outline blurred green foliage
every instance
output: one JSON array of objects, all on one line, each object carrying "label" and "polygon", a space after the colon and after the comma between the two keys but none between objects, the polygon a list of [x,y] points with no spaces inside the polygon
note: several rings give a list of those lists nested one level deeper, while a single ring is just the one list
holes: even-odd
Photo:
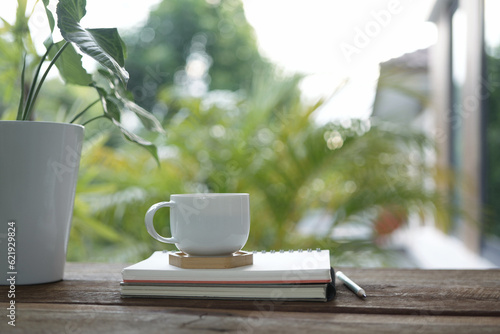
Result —
[{"label": "blurred green foliage", "polygon": [[[241,2],[222,0],[217,6],[203,0],[184,1],[163,1],[151,15],[144,28],[126,38],[129,54],[126,65],[131,74],[130,87],[142,105],[152,108],[165,127],[167,137],[151,138],[159,149],[161,169],[145,151],[131,145],[125,145],[109,122],[97,121],[86,125],[86,140],[82,157],[68,253],[68,261],[110,261],[131,262],[141,260],[156,249],[175,249],[151,239],[144,226],[144,214],[152,204],[167,200],[173,193],[212,192],[245,192],[250,194],[251,212],[251,233],[245,249],[252,250],[324,248],[331,250],[337,263],[347,259],[353,265],[357,254],[364,258],[382,254],[376,244],[383,234],[392,231],[392,222],[403,223],[409,215],[446,212],[446,204],[428,184],[434,172],[424,158],[426,150],[432,150],[432,144],[422,133],[370,120],[349,120],[320,124],[314,121],[315,114],[324,103],[306,104],[300,98],[300,76],[284,76],[259,56],[251,28],[244,18]],[[67,120],[74,112],[95,99],[74,87],[61,93],[59,82],[53,81],[44,87],[45,100],[36,107],[55,113],[57,120]],[[204,94],[190,94],[185,75],[195,54],[207,66],[198,78],[206,87]],[[368,228],[370,235],[346,240],[331,238],[335,229],[346,224]],[[157,230],[164,235],[170,234],[168,210],[160,210],[155,219]],[[326,219],[326,225],[304,232],[303,223],[319,214]],[[0,66],[14,65],[20,58],[0,58]],[[3,78],[0,82],[1,96],[9,90]],[[10,75],[2,66],[1,75]],[[7,107],[14,99],[2,102]],[[97,115],[102,111],[92,110]]]},{"label": "blurred green foliage", "polygon": [[[30,32],[27,28],[27,24],[30,16],[25,14],[27,9],[27,0],[18,0],[19,7],[16,12],[16,21],[10,24],[3,19],[0,23],[0,116],[11,118],[15,119],[19,98],[18,85],[15,84],[20,81],[24,50],[30,53],[26,60],[26,71],[27,75],[34,71],[40,59],[36,52],[34,43],[32,41]],[[25,89],[29,89],[27,83]]]},{"label": "blurred green foliage", "polygon": [[[339,260],[342,254],[349,250],[378,252],[375,243],[380,213],[386,211],[422,214],[426,210],[443,209],[441,198],[423,182],[433,174],[425,162],[423,151],[431,146],[429,140],[421,134],[366,120],[352,120],[319,125],[314,122],[313,115],[321,104],[308,105],[301,102],[298,93],[299,77],[280,77],[268,69],[257,75],[248,97],[229,92],[209,94],[201,98],[182,97],[164,102],[179,109],[166,125],[167,137],[160,145],[161,170],[147,156],[131,147],[112,149],[105,146],[106,136],[99,134],[89,140],[83,156],[69,254],[69,260],[92,259],[96,260],[133,261],[143,258],[156,249],[174,249],[172,245],[161,244],[151,238],[144,227],[144,214],[153,203],[169,200],[170,194],[200,192],[249,192],[251,200],[251,233],[246,249],[329,248]],[[317,210],[330,215],[330,223],[322,235],[304,235],[298,227],[301,221]],[[334,228],[347,223],[368,227],[372,232],[368,239],[334,240],[331,235]],[[156,223],[161,234],[169,235],[168,210],[159,211]],[[160,97],[173,99],[166,91]]]},{"label": "blurred green foliage", "polygon": [[251,84],[253,69],[264,61],[259,54],[253,30],[246,19],[241,1],[237,0],[210,1],[202,0],[184,0],[182,1],[162,1],[150,14],[149,18],[143,27],[124,37],[128,50],[126,66],[131,76],[128,87],[133,92],[137,102],[149,110],[154,108],[158,91],[165,86],[174,85],[187,86],[191,80],[198,80],[200,85],[206,85],[208,90],[231,90],[248,89]]}]

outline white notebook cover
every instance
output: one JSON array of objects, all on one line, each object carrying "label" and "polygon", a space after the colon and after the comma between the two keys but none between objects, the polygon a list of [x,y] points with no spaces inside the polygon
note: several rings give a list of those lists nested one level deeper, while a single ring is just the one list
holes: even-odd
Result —
[{"label": "white notebook cover", "polygon": [[122,274],[124,283],[198,283],[221,284],[278,284],[301,283],[327,283],[332,281],[330,261],[330,255],[328,250],[303,251],[259,252],[253,254],[253,265],[227,269],[184,269],[169,264],[169,252],[155,251],[149,258],[123,269]]}]

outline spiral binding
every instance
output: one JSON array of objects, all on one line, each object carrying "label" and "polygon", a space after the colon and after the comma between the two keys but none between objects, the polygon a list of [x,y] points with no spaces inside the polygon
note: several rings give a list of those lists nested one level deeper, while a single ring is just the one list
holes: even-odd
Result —
[{"label": "spiral binding", "polygon": [[[299,252],[297,253],[310,252],[308,253],[314,252],[314,250],[309,248],[310,249],[305,250],[301,249],[296,250],[290,249],[286,251],[282,249],[278,251],[280,252],[278,253],[283,253],[287,252],[290,253]],[[265,254],[268,252],[264,250],[260,251],[252,250],[254,251],[250,251],[254,254],[260,253]],[[270,249],[269,253],[273,254],[277,252],[275,250],[271,250]],[[321,250],[320,248],[316,248],[315,252],[321,252]]]},{"label": "spiral binding", "polygon": [[[320,248],[316,248],[315,250],[308,248],[310,249],[305,250],[301,249],[297,249],[297,250],[290,249],[286,251],[282,249],[278,251],[280,252],[278,253],[286,253],[284,252],[291,253],[297,252],[300,253],[307,252],[311,253],[315,251],[317,252],[321,252],[321,250]],[[266,250],[256,251],[258,250],[254,250],[250,252],[254,254],[260,253],[263,254],[269,253],[272,254],[276,253],[276,250],[270,250],[268,253]],[[164,250],[161,252],[166,253],[176,253],[180,251],[176,250]]]}]

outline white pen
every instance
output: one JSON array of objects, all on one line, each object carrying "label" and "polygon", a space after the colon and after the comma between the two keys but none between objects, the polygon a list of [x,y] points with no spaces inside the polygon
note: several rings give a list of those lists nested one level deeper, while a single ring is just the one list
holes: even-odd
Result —
[{"label": "white pen", "polygon": [[367,297],[364,289],[363,289],[350,279],[344,274],[340,271],[336,271],[336,277],[341,281],[351,290],[359,297],[367,298],[365,297]]}]

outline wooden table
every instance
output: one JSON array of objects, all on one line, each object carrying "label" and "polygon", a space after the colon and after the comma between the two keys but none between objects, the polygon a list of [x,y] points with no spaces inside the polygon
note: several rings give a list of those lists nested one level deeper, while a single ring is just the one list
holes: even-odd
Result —
[{"label": "wooden table", "polygon": [[340,269],[367,290],[368,297],[364,300],[357,297],[338,281],[335,301],[325,303],[317,302],[228,301],[164,299],[121,299],[119,289],[120,273],[124,265],[104,264],[67,263],[64,281],[50,284],[16,287],[16,328],[8,325],[7,308],[10,300],[7,295],[9,288],[5,286],[0,287],[0,333],[188,333],[193,332],[216,333],[224,332],[235,333],[407,333],[500,333],[500,270],[470,271],[433,271],[398,269]]}]

